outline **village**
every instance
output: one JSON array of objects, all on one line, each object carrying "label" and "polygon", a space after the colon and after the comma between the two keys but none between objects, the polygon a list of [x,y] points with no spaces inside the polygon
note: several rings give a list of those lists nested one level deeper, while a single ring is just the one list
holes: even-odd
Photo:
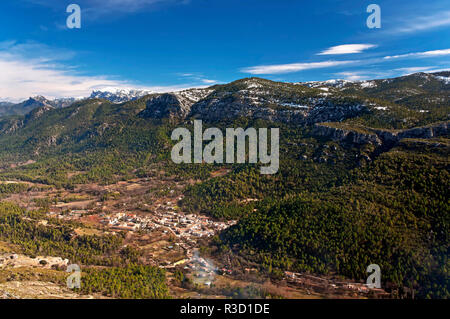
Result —
[{"label": "village", "polygon": [[[202,214],[184,212],[178,205],[184,197],[182,190],[186,185],[174,181],[169,178],[163,181],[152,178],[140,178],[128,181],[120,181],[114,184],[106,185],[93,184],[80,186],[73,190],[59,190],[48,188],[43,185],[29,184],[30,190],[26,197],[15,194],[11,195],[10,200],[18,203],[27,210],[42,209],[48,218],[74,222],[83,226],[75,228],[77,235],[101,234],[124,234],[126,245],[131,245],[140,249],[143,253],[143,262],[170,270],[181,267],[184,271],[191,273],[194,280],[206,286],[210,285],[217,272],[217,268],[212,261],[203,259],[198,252],[199,242],[203,243],[223,230],[235,224],[237,221],[219,221]],[[48,221],[44,219],[39,222],[45,226]]]},{"label": "village", "polygon": [[[199,213],[186,212],[178,205],[184,200],[183,189],[187,186],[169,179],[163,181],[150,178],[141,178],[108,185],[93,184],[80,186],[72,190],[58,190],[44,187],[40,185],[31,185],[27,197],[14,194],[7,200],[19,202],[27,211],[40,208],[49,219],[59,219],[77,224],[75,231],[76,235],[89,235],[122,234],[125,238],[124,244],[136,247],[143,253],[143,263],[166,269],[170,275],[180,270],[189,277],[199,290],[215,287],[242,286],[253,285],[252,280],[260,276],[258,269],[251,265],[236,268],[231,261],[214,261],[201,253],[199,248],[206,245],[211,238],[226,229],[236,224],[235,220],[227,221],[217,220]],[[326,295],[332,295],[344,297],[361,297],[374,296],[378,298],[388,297],[385,291],[380,289],[372,289],[361,283],[346,282],[329,278],[316,277],[309,274],[285,272],[284,277],[280,282],[267,285],[268,289],[279,291],[280,284],[292,298],[315,297]],[[29,267],[50,268],[67,266],[71,262],[57,257],[37,257],[31,259],[21,255],[13,254],[0,257],[0,267]],[[172,287],[179,296],[199,297],[196,292]],[[39,223],[44,226],[48,223],[43,218]]]},{"label": "village", "polygon": [[[59,213],[52,211],[48,212],[49,217],[54,217],[65,220],[83,221],[83,218],[89,216],[89,220],[96,220],[103,226],[112,232],[119,232],[121,231],[135,233],[144,233],[159,232],[177,239],[172,244],[163,248],[171,250],[179,246],[185,253],[185,257],[173,263],[166,261],[161,267],[170,268],[182,264],[197,261],[198,257],[194,258],[194,250],[197,246],[198,240],[211,237],[217,234],[221,231],[235,224],[235,221],[215,221],[206,216],[181,212],[173,202],[169,201],[162,204],[157,204],[154,212],[148,213],[123,211],[114,213],[97,213],[92,210],[73,210]],[[205,264],[202,260],[200,264]],[[178,200],[182,199],[181,195]]]}]

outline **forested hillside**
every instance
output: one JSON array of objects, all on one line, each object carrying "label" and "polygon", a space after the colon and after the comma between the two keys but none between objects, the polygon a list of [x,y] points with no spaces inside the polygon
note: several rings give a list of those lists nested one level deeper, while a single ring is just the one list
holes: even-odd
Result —
[{"label": "forested hillside", "polygon": [[[358,280],[366,278],[366,266],[375,263],[381,266],[383,285],[391,289],[413,288],[420,297],[449,297],[449,237],[450,141],[448,131],[450,105],[448,73],[413,75],[394,79],[374,80],[373,84],[353,83],[337,86],[329,83],[289,84],[253,78],[203,89],[164,94],[152,94],[130,102],[116,104],[100,99],[82,100],[62,109],[42,105],[23,116],[0,117],[0,180],[40,183],[62,189],[73,189],[76,185],[94,182],[105,184],[146,176],[168,176],[191,183],[183,192],[184,197],[178,204],[183,211],[207,214],[219,220],[238,220],[236,225],[222,232],[215,242],[220,254],[232,253],[258,263],[263,271],[275,276],[285,270],[322,274],[335,274]],[[89,283],[86,293],[99,292],[109,296],[130,297],[164,297],[168,294],[162,283],[163,274],[154,269],[134,264],[123,269],[117,268],[136,261],[133,253],[120,253],[121,236],[92,237],[79,235],[72,239],[73,227],[54,220],[52,228],[42,227],[24,217],[37,219],[36,212],[25,212],[13,205],[2,203],[0,215],[0,239],[20,246],[25,254],[56,254],[84,264],[112,267],[102,271],[90,270],[85,277]],[[202,119],[206,127],[270,127],[280,128],[280,169],[276,175],[260,175],[259,164],[188,164],[176,165],[170,159],[172,129],[179,127],[192,128],[193,119]],[[28,186],[0,184],[0,196],[19,192]],[[128,277],[131,272],[139,279],[150,274],[154,280],[132,283]],[[127,289],[110,279],[112,275],[124,278]]]},{"label": "forested hillside", "polygon": [[258,210],[243,217],[238,225],[224,232],[221,237],[223,242],[264,265],[270,272],[277,268],[328,274],[336,273],[357,279],[366,278],[365,267],[372,263],[379,264],[382,270],[382,279],[385,284],[400,287],[404,286],[416,288],[422,297],[446,297],[449,293],[448,271],[449,227],[450,220],[448,190],[450,186],[449,179],[448,144],[436,142],[421,146],[422,141],[405,141],[403,144],[377,158],[373,163],[352,171],[347,182],[324,191],[306,191],[277,200],[265,201],[258,206]]}]

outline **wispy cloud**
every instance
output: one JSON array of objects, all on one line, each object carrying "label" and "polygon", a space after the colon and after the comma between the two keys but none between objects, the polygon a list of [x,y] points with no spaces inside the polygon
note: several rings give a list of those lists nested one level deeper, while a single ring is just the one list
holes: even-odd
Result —
[{"label": "wispy cloud", "polygon": [[[375,66],[380,64],[403,59],[426,58],[431,57],[437,57],[450,55],[450,49],[443,49],[439,50],[434,50],[419,52],[415,52],[403,54],[365,59],[355,60],[329,61],[302,63],[280,64],[255,66],[243,68],[240,71],[244,73],[248,73],[258,75],[269,75],[291,73],[313,69],[339,67],[339,66],[350,65],[354,66],[359,65],[367,66],[371,65]],[[416,66],[400,68],[393,69],[382,71],[359,72],[351,71],[343,72],[334,74],[348,80],[361,80],[398,74],[400,72],[408,74],[419,72],[430,72],[438,70],[434,67]]]},{"label": "wispy cloud", "polygon": [[410,18],[408,21],[404,22],[398,27],[393,29],[391,33],[408,33],[427,30],[431,29],[450,25],[450,11],[444,11],[437,14],[424,16],[418,16]]},{"label": "wispy cloud", "polygon": [[199,73],[178,73],[177,75],[184,78],[187,78],[195,82],[201,83],[203,84],[210,85],[219,83],[218,81],[206,78],[203,74]]},{"label": "wispy cloud", "polygon": [[217,83],[217,81],[208,79],[202,79],[202,81],[201,79],[202,83],[207,84],[213,84]]},{"label": "wispy cloud", "polygon": [[385,56],[384,58],[385,60],[394,59],[406,58],[413,57],[434,57],[450,55],[450,49],[443,49],[441,50],[436,50],[420,52],[416,52],[398,55],[389,56]]},{"label": "wispy cloud", "polygon": [[380,78],[384,78],[392,76],[396,74],[397,73],[392,70],[385,70],[369,69],[365,70],[364,69],[360,70],[353,70],[336,73],[333,75],[338,78],[351,81],[359,81],[376,79]]},{"label": "wispy cloud", "polygon": [[297,72],[305,70],[312,69],[325,68],[338,66],[345,65],[358,62],[359,61],[324,61],[322,62],[298,63],[287,64],[265,65],[248,67],[241,69],[241,72],[253,74],[257,75],[266,74],[280,74]]},{"label": "wispy cloud", "polygon": [[[0,43],[0,96],[2,100],[19,101],[31,96],[39,95],[43,95],[50,98],[67,97],[83,97],[87,96],[94,90],[100,90],[113,87],[119,89],[132,87],[138,89],[142,89],[155,92],[166,92],[179,90],[192,87],[190,84],[175,86],[149,86],[137,85],[124,80],[118,80],[105,75],[91,76],[84,75],[77,71],[76,67],[70,65],[68,59],[75,53],[64,51],[59,51],[37,43],[27,43],[19,44],[13,41]],[[35,56],[31,57],[26,49],[32,48]],[[48,54],[50,50],[53,54]]]},{"label": "wispy cloud", "polygon": [[385,70],[375,71],[377,70],[356,70],[340,72],[334,74],[335,78],[343,79],[350,81],[361,81],[400,76],[404,76],[420,72],[427,73],[432,73],[437,72],[448,71],[450,68],[440,68],[436,66],[418,66],[414,67],[408,67]]},{"label": "wispy cloud", "polygon": [[434,66],[421,66],[417,67],[410,67],[398,68],[394,70],[400,72],[404,75],[407,75],[415,73],[422,72],[432,71],[437,68]]},{"label": "wispy cloud", "polygon": [[[83,13],[92,18],[114,14],[118,14],[122,15],[156,8],[165,5],[188,4],[192,0],[78,0],[74,2],[80,5]],[[66,2],[58,0],[21,0],[29,3],[60,9],[67,6],[70,2]]]},{"label": "wispy cloud", "polygon": [[357,71],[348,71],[346,72],[340,72],[335,74],[338,78],[350,81],[359,81],[372,78],[363,72]]},{"label": "wispy cloud", "polygon": [[360,53],[364,51],[365,50],[376,47],[376,45],[372,44],[344,44],[346,45],[342,45],[334,46],[328,49],[323,51],[320,53],[317,54],[319,55],[332,55],[351,54]]}]

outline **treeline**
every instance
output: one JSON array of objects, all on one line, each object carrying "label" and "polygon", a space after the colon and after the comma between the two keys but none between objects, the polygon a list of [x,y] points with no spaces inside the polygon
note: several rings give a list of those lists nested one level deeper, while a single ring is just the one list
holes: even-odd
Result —
[{"label": "treeline", "polygon": [[0,181],[0,194],[7,194],[20,193],[28,190],[29,188],[27,184],[23,183],[1,183]]},{"label": "treeline", "polygon": [[38,224],[38,221],[32,218],[34,216],[24,212],[21,208],[9,203],[0,203],[0,239],[17,245],[21,248],[23,253],[30,256],[44,255],[54,256],[58,256],[69,259],[71,263],[76,263],[87,265],[120,266],[127,263],[129,254],[119,254],[123,239],[122,235],[87,236],[89,235],[78,236],[74,232],[73,226],[68,223],[54,222],[45,226]]},{"label": "treeline", "polygon": [[114,298],[137,299],[165,299],[170,298],[169,290],[166,284],[165,275],[165,271],[157,267],[131,264],[122,267],[115,267],[103,269],[99,269],[89,268],[82,271],[81,292],[86,294],[99,293],[105,296]]},{"label": "treeline", "polygon": [[237,225],[223,232],[221,236],[222,244],[231,247],[238,247],[239,253],[262,264],[267,271],[276,273],[288,269],[297,271],[324,274],[335,273],[359,280],[367,278],[366,267],[374,263],[380,265],[384,287],[391,289],[413,288],[418,296],[433,298],[448,298],[450,294],[448,267],[450,220],[450,210],[448,194],[450,187],[449,164],[447,156],[442,156],[442,150],[419,153],[400,145],[396,150],[381,155],[373,164],[354,171],[351,183],[331,188],[327,192],[305,193],[287,199],[264,201],[258,205],[257,211],[243,217]]},{"label": "treeline", "polygon": [[208,179],[194,185],[187,187],[184,198],[180,204],[184,210],[191,212],[199,211],[220,219],[238,219],[254,210],[256,202],[265,199],[271,199],[275,200],[285,198],[305,191],[314,192],[323,192],[335,186],[344,185],[351,177],[350,171],[358,165],[358,156],[366,151],[351,148],[345,149],[334,142],[324,143],[316,138],[310,136],[310,130],[304,130],[300,133],[298,128],[284,127],[280,137],[280,167],[278,173],[273,175],[261,175],[259,165],[235,164],[231,166],[231,172],[224,176]]}]

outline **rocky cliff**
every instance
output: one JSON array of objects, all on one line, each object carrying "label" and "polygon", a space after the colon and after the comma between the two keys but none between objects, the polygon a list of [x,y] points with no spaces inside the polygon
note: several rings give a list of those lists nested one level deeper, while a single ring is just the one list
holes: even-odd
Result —
[{"label": "rocky cliff", "polygon": [[347,125],[339,123],[316,123],[313,130],[313,134],[324,137],[327,137],[337,141],[348,142],[356,144],[372,144],[376,146],[380,146],[386,143],[396,143],[402,139],[407,138],[417,138],[426,139],[449,135],[448,122],[444,122],[426,126],[403,130],[386,130],[366,128]]}]

